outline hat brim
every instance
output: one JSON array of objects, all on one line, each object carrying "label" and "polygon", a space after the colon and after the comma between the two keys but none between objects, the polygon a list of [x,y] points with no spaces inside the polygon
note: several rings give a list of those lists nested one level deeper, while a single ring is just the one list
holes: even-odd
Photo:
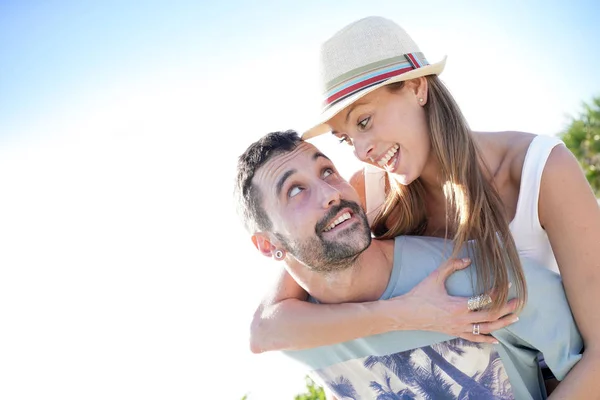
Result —
[{"label": "hat brim", "polygon": [[416,69],[407,72],[389,79],[376,85],[360,91],[346,98],[328,109],[320,115],[318,123],[311,128],[305,131],[302,135],[303,140],[309,139],[320,135],[329,132],[332,128],[326,123],[341,111],[365,95],[386,85],[420,77],[430,75],[439,75],[444,69],[447,57],[444,57],[441,61]]}]

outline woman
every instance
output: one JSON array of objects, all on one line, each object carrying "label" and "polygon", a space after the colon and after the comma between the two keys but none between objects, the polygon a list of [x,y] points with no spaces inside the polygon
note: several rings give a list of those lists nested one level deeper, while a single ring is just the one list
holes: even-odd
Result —
[{"label": "woman", "polygon": [[[556,139],[517,132],[489,133],[471,132],[450,94],[436,76],[443,70],[444,61],[430,66],[408,35],[393,22],[371,16],[345,27],[324,44],[322,51],[326,91],[326,106],[321,123],[303,135],[309,138],[328,131],[354,147],[355,155],[364,162],[388,172],[385,181],[374,179],[379,188],[374,190],[370,174],[357,174],[352,179],[373,219],[373,233],[385,238],[403,234],[416,234],[451,238],[458,249],[470,238],[479,243],[473,255],[479,263],[488,263],[494,272],[490,280],[478,283],[481,289],[496,287],[491,312],[468,313],[465,299],[449,298],[437,276],[428,278],[412,292],[394,300],[364,304],[318,305],[305,303],[306,294],[284,273],[274,294],[258,308],[252,327],[252,344],[255,351],[316,347],[392,330],[407,329],[434,330],[478,341],[494,339],[474,333],[488,333],[509,322],[506,317],[495,321],[505,310],[507,273],[519,276],[520,265],[517,253],[531,257],[548,266],[556,259],[569,301],[586,346],[584,356],[553,394],[557,397],[581,398],[600,391],[600,382],[595,378],[600,372],[600,319],[594,309],[600,298],[600,210],[578,164],[570,152]],[[524,301],[525,287],[517,287],[520,302]],[[386,196],[383,205],[373,199]],[[469,323],[474,323],[472,332],[464,329]],[[419,306],[419,316],[410,312]]]}]

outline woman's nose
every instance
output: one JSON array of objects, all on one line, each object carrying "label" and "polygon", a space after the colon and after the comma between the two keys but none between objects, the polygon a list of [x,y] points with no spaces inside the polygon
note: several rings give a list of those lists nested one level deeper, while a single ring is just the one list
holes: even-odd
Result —
[{"label": "woman's nose", "polygon": [[362,161],[367,162],[374,161],[370,158],[374,156],[373,151],[374,146],[368,141],[363,139],[359,139],[354,141],[354,152],[356,157]]}]

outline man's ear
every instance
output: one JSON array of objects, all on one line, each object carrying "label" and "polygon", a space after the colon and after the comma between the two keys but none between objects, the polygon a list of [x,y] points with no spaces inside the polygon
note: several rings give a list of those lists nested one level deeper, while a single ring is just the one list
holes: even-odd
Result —
[{"label": "man's ear", "polygon": [[271,242],[270,235],[264,232],[257,232],[252,235],[252,241],[255,247],[265,256],[271,258],[276,248],[274,244]]}]

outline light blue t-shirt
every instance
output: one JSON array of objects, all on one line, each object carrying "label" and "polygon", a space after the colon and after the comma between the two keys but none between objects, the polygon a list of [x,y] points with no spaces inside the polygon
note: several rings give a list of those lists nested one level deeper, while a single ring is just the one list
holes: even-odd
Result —
[{"label": "light blue t-shirt", "polygon": [[[557,378],[561,381],[581,356],[583,343],[570,310],[559,275],[526,259],[522,259],[528,290],[528,300],[517,322],[492,334],[501,342],[497,345],[475,343],[440,333],[424,331],[396,331],[362,338],[334,345],[299,351],[284,351],[287,355],[304,364],[340,399],[545,399],[546,393],[537,358],[539,352],[543,353],[547,364]],[[404,236],[395,239],[394,263],[388,286],[380,299],[387,299],[407,293],[447,259],[452,250],[452,243],[439,238]],[[450,295],[467,297],[475,295],[476,269],[474,265],[453,274],[445,283]],[[515,295],[512,288],[510,298]]]}]

